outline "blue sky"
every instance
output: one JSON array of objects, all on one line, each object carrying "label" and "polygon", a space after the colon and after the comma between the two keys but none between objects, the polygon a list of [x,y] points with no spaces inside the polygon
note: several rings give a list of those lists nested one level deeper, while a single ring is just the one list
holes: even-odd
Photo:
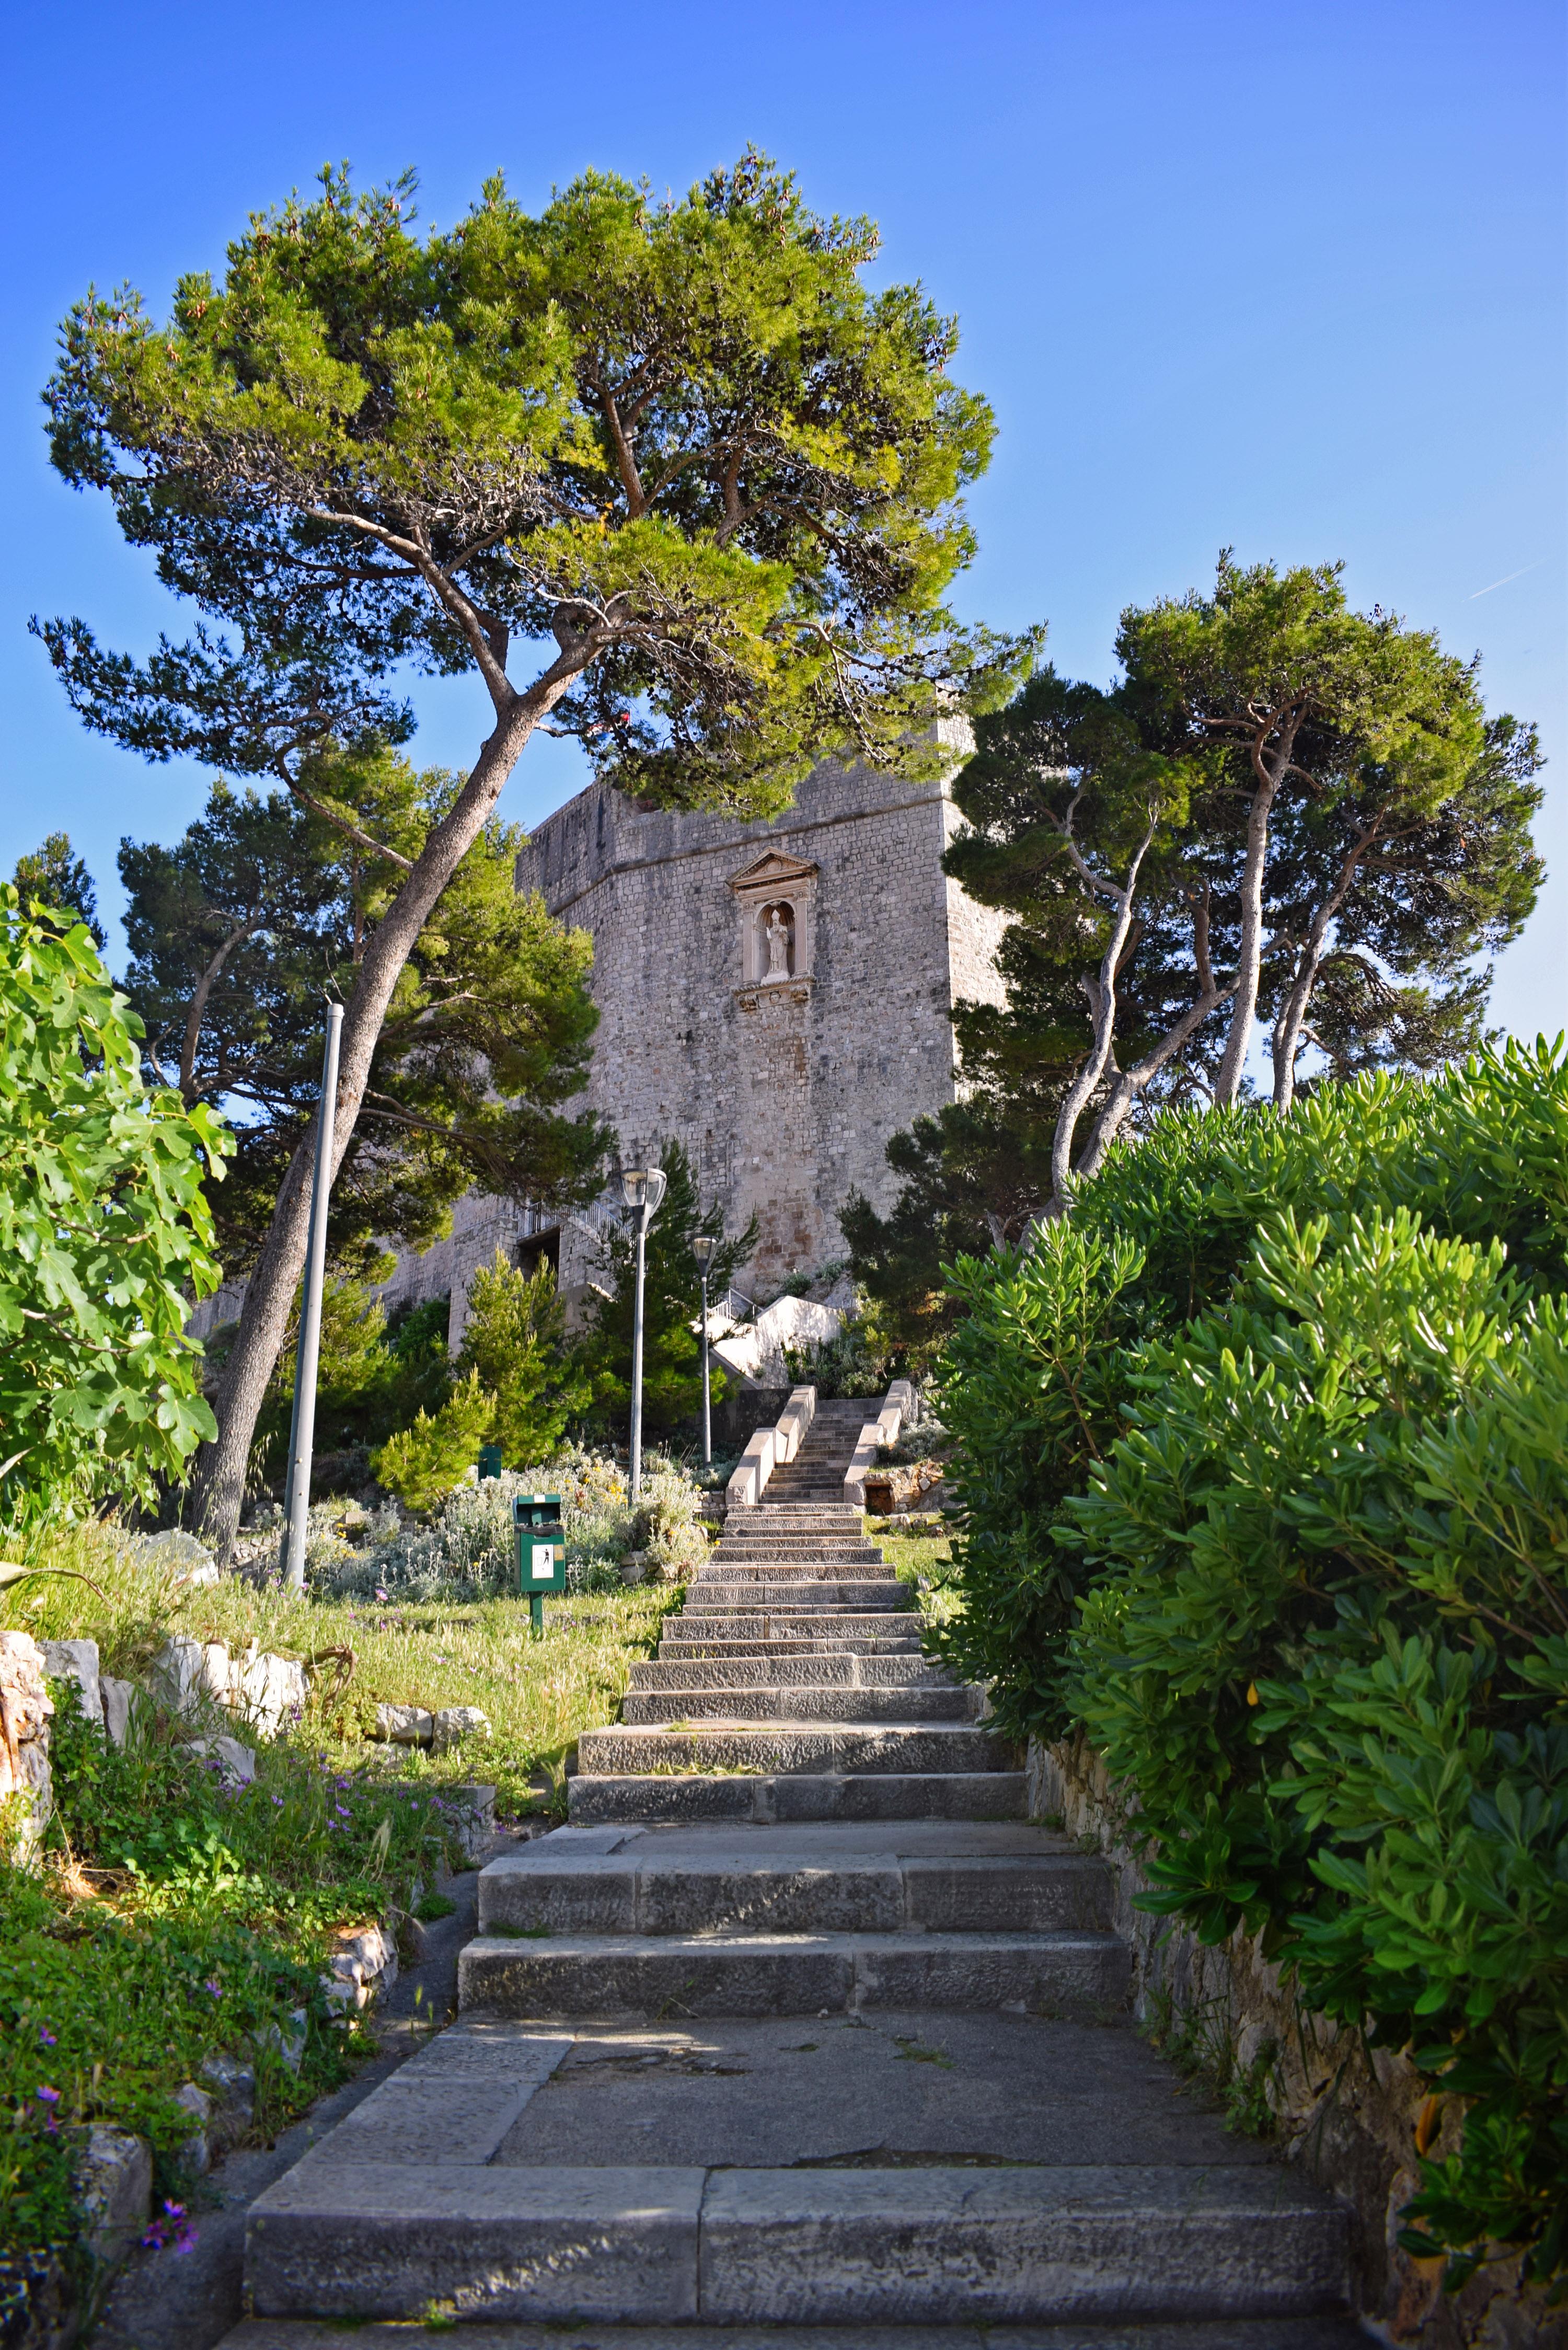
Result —
[{"label": "blue sky", "polygon": [[[150,4],[50,9],[13,0],[5,23],[0,422],[8,523],[0,549],[0,872],[50,828],[67,827],[115,913],[119,837],[171,837],[200,808],[205,779],[192,767],[152,767],[82,733],[25,627],[29,613],[79,612],[107,641],[140,650],[180,618],[97,502],[66,491],[47,468],[37,401],[60,316],[91,282],[133,281],[161,310],[180,270],[221,265],[224,239],[333,158],[373,181],[417,166],[424,216],[450,222],[498,164],[527,203],[591,163],[680,190],[753,140],[796,169],[814,204],[880,220],[887,275],[921,278],[964,330],[957,374],[992,398],[1002,427],[994,466],[971,500],[981,551],[960,594],[966,613],[1007,627],[1045,617],[1058,667],[1105,681],[1118,609],[1205,581],[1220,546],[1286,562],[1344,556],[1354,599],[1398,608],[1465,655],[1480,650],[1488,704],[1537,719],[1552,762],[1541,837],[1552,877],[1532,926],[1501,967],[1494,1013],[1521,1034],[1568,1023],[1568,728],[1564,723],[1564,18],[1557,0],[1312,1],[1042,0],[1042,5],[624,5],[472,9],[275,0],[265,10]],[[490,721],[476,681],[419,687],[421,758],[465,764]],[[503,808],[526,823],[558,805],[580,780],[572,745],[543,740],[527,751]]]}]

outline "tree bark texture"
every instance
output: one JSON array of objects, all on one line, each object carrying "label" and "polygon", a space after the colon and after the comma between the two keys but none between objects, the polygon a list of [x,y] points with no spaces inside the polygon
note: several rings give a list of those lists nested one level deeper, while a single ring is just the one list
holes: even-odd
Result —
[{"label": "tree bark texture", "polygon": [[1234,1008],[1231,1027],[1216,1083],[1214,1099],[1217,1107],[1232,1107],[1238,1097],[1256,1012],[1262,962],[1263,888],[1272,807],[1290,768],[1299,719],[1293,717],[1282,731],[1271,757],[1264,754],[1261,743],[1253,745],[1252,761],[1257,782],[1249,810],[1246,851],[1241,887],[1241,921]]},{"label": "tree bark texture", "polygon": [[[524,695],[513,692],[459,797],[431,835],[369,941],[344,1020],[337,1096],[334,1178],[348,1146],[368,1086],[376,1046],[397,980],[440,897],[487,819],[530,733],[601,647],[579,638]],[[245,1476],[254,1428],[283,1339],[305,1263],[317,1122],[314,1118],[289,1163],[258,1263],[247,1286],[236,1336],[214,1400],[219,1436],[199,1451],[192,1482],[190,1521],[223,1560],[231,1554],[244,1503]]]}]

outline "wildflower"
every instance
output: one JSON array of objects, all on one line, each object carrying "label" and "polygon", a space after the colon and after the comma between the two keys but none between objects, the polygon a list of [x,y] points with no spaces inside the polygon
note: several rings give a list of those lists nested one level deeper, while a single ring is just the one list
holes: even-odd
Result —
[{"label": "wildflower", "polygon": [[57,2089],[46,2085],[40,2085],[36,2092],[37,2099],[45,2102],[52,2106],[59,2102],[60,2093]]},{"label": "wildflower", "polygon": [[39,2025],[38,2030],[39,2043],[44,2046],[53,2046],[57,2044],[56,2036],[44,2025]]},{"label": "wildflower", "polygon": [[210,1978],[205,1981],[203,1987],[214,1999],[221,1999],[223,1994],[222,1984],[214,1978]]},{"label": "wildflower", "polygon": [[275,1806],[283,1807],[285,1798],[275,1794],[269,1798]]}]

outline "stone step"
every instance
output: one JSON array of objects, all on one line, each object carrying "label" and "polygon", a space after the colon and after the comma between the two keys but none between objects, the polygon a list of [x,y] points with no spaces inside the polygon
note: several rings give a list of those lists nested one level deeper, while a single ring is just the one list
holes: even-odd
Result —
[{"label": "stone step", "polygon": [[580,1772],[567,1781],[568,1815],[573,1825],[630,1824],[681,1825],[704,1823],[738,1824],[1023,1820],[1028,1812],[1025,1773],[1000,1769],[868,1773],[801,1772],[780,1774],[731,1771],[710,1774],[696,1769],[682,1773]]},{"label": "stone step", "polygon": [[978,1723],[933,1726],[797,1723],[780,1721],[766,1725],[707,1727],[688,1731],[625,1724],[586,1731],[578,1741],[579,1769],[589,1773],[617,1776],[661,1772],[743,1771],[765,1774],[898,1772],[905,1773],[1002,1771],[1013,1767],[1012,1742]]},{"label": "stone step", "polygon": [[[1353,2318],[1325,2314],[1244,2319],[1076,2322],[1064,2325],[874,2324],[828,2327],[608,2324],[594,2321],[594,2350],[1365,2350],[1368,2337]],[[244,2318],[223,2337],[217,2350],[342,2350],[343,2319]],[[565,2320],[512,2324],[504,2337],[486,2336],[483,2350],[565,2350],[559,2337]],[[408,2330],[397,2323],[355,2320],[360,2350],[408,2350]],[[473,2350],[473,2337],[459,2333],[461,2350]]]},{"label": "stone step", "polygon": [[927,1857],[886,1852],[844,1856],[826,1834],[774,1859],[749,1855],[742,1841],[715,1854],[665,1857],[659,1838],[635,1838],[609,1855],[576,1851],[568,1831],[492,1861],[479,1874],[479,1935],[544,1929],[575,1935],[815,1934],[1108,1932],[1112,1924],[1112,1882],[1104,1862],[1072,1854],[1040,1853]]},{"label": "stone step", "polygon": [[910,1605],[914,1595],[891,1567],[874,1562],[845,1564],[810,1560],[789,1562],[770,1556],[747,1562],[731,1561],[702,1565],[689,1586],[696,1594],[750,1591],[770,1596],[797,1589],[805,1593],[823,1587],[829,1596],[841,1595],[845,1589],[870,1589],[883,1595],[903,1593]]},{"label": "stone step", "polygon": [[665,1636],[658,1651],[659,1661],[682,1662],[721,1659],[724,1658],[754,1659],[818,1656],[919,1657],[924,1652],[919,1633],[877,1635],[865,1633],[828,1635],[816,1638],[769,1638],[728,1639],[723,1637],[680,1638]]},{"label": "stone step", "polygon": [[661,1650],[659,1659],[632,1664],[629,1686],[635,1690],[673,1690],[698,1689],[768,1687],[781,1690],[812,1686],[847,1689],[954,1688],[951,1673],[919,1655],[865,1657],[857,1652],[789,1657],[766,1652],[751,1657],[736,1656],[717,1659],[674,1659]]},{"label": "stone step", "polygon": [[766,1607],[708,1611],[689,1603],[684,1610],[669,1617],[665,1641],[693,1642],[715,1638],[724,1640],[836,1642],[863,1638],[880,1646],[920,1639],[920,1621],[913,1609],[865,1611],[820,1606],[803,1611]]},{"label": "stone step", "polygon": [[730,1723],[820,1722],[921,1724],[975,1721],[981,1700],[975,1690],[949,1682],[905,1687],[826,1687],[813,1684],[737,1686],[730,1681],[723,1686],[630,1689],[622,1700],[621,1720],[627,1725],[715,1721]]},{"label": "stone step", "polygon": [[774,1578],[721,1584],[704,1582],[691,1586],[698,1613],[780,1613],[822,1609],[846,1612],[914,1615],[913,1596],[907,1586],[899,1584]]},{"label": "stone step", "polygon": [[738,1534],[726,1534],[711,1554],[714,1559],[755,1556],[861,1562],[886,1565],[881,1547],[854,1534],[818,1533],[796,1534],[791,1533],[748,1529]]},{"label": "stone step", "polygon": [[543,1939],[482,1936],[465,1947],[459,1959],[459,2011],[545,2022],[582,2016],[660,2018],[818,2016],[885,2010],[1001,2011],[1042,2014],[1116,2012],[1125,2004],[1130,1976],[1129,1947],[1113,1933],[778,1933],[562,1934]]}]

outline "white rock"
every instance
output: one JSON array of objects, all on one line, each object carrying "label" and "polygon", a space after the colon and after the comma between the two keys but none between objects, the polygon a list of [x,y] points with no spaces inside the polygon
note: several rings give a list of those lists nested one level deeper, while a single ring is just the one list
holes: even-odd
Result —
[{"label": "white rock", "polygon": [[214,1737],[202,1737],[187,1742],[188,1751],[200,1755],[213,1757],[220,1763],[224,1783],[232,1788],[254,1783],[256,1773],[254,1751],[229,1735],[221,1734]]},{"label": "white rock", "polygon": [[408,1745],[429,1745],[434,1737],[435,1716],[429,1711],[410,1704],[379,1703],[377,1709],[375,1737],[380,1740]]},{"label": "white rock", "polygon": [[10,1855],[20,1866],[32,1864],[52,1810],[48,1725],[55,1710],[46,1689],[44,1654],[31,1636],[22,1631],[0,1630],[0,1719],[4,1723],[4,1735],[0,1737],[0,1798],[17,1794],[25,1798],[20,1817],[10,1831]]},{"label": "white rock", "polygon": [[439,1799],[445,1810],[449,1834],[452,1834],[466,1860],[472,1863],[481,1859],[496,1835],[494,1816],[496,1788],[493,1785],[472,1783],[447,1788]]},{"label": "white rock", "polygon": [[303,2058],[306,2031],[306,2012],[303,2008],[291,2012],[286,2029],[275,2021],[268,2023],[254,2036],[257,2050],[274,2050],[291,2072],[297,2074]]},{"label": "white rock", "polygon": [[175,1566],[185,1570],[182,1582],[192,1580],[203,1566],[212,1568],[216,1580],[215,1563],[212,1552],[194,1536],[182,1529],[176,1528],[137,1539],[132,1545],[134,1555],[142,1561],[162,1566]]},{"label": "white rock", "polygon": [[381,1926],[374,1923],[340,1937],[330,1962],[330,1973],[323,1979],[323,1987],[328,1999],[346,2008],[363,2009],[375,1998],[391,1988],[398,1979],[399,1964],[395,1943]]},{"label": "white rock", "polygon": [[208,2130],[213,2109],[213,2098],[189,2081],[175,2092],[171,2101],[190,2114],[197,2126],[178,2150],[178,2158],[185,2168],[199,2175],[206,2172],[212,2167]]},{"label": "white rock", "polygon": [[110,1744],[119,1749],[124,1746],[130,1732],[133,1707],[141,1694],[132,1682],[100,1674],[99,1688],[105,1733]]},{"label": "white rock", "polygon": [[215,1564],[209,1562],[196,1565],[179,1578],[182,1586],[205,1587],[216,1585],[221,1581],[221,1571]]},{"label": "white rock", "polygon": [[478,1707],[460,1706],[440,1710],[434,1714],[432,1744],[436,1753],[447,1752],[469,1737],[489,1737],[491,1726],[488,1717]]},{"label": "white rock", "polygon": [[90,2242],[100,2262],[116,2262],[130,2238],[140,2233],[148,2222],[152,2182],[152,2159],[150,2147],[140,2137],[95,2124],[88,2130],[79,2171],[79,2197],[88,2220]]},{"label": "white rock", "polygon": [[213,2054],[203,2059],[201,2068],[202,2077],[220,2106],[247,2120],[254,2115],[256,2085],[254,2066],[241,2059],[222,2054]]},{"label": "white rock", "polygon": [[77,1686],[78,1710],[87,1720],[98,1725],[101,1721],[101,1700],[99,1691],[99,1659],[98,1643],[90,1639],[46,1640],[40,1643],[46,1674],[57,1680],[73,1680]]},{"label": "white rock", "polygon": [[206,1652],[202,1643],[184,1634],[171,1635],[152,1664],[152,1677],[155,1693],[176,1712],[184,1713],[193,1711],[206,1693]]},{"label": "white rock", "polygon": [[260,1737],[272,1738],[299,1719],[306,1700],[306,1682],[303,1664],[273,1652],[248,1653],[234,1669],[228,1699],[231,1707]]}]

